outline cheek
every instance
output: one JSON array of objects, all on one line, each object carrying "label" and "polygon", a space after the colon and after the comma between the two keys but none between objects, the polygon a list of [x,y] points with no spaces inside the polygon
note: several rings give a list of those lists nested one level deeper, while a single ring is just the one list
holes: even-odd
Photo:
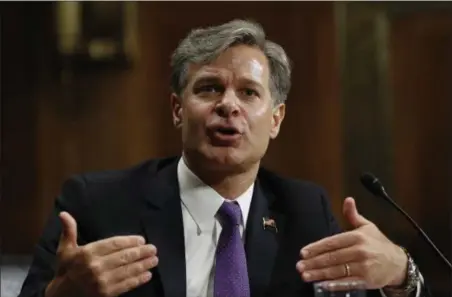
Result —
[{"label": "cheek", "polygon": [[256,128],[260,130],[262,130],[266,129],[271,125],[272,117],[272,111],[270,107],[266,105],[262,105],[258,107],[251,108],[245,111],[245,116],[250,128]]},{"label": "cheek", "polygon": [[260,118],[268,117],[268,115],[271,111],[271,108],[267,105],[269,104],[262,104],[256,108],[253,109],[251,113],[253,117]]},{"label": "cheek", "polygon": [[211,106],[208,104],[200,102],[194,104],[187,104],[183,110],[184,118],[184,124],[191,130],[195,129],[197,130],[204,129],[207,120],[211,112]]}]

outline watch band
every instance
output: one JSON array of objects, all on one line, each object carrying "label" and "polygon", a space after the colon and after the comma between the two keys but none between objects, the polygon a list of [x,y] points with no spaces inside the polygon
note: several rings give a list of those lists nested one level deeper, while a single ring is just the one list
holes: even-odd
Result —
[{"label": "watch band", "polygon": [[419,271],[411,256],[405,248],[401,247],[406,254],[408,259],[407,268],[407,273],[405,281],[402,285],[398,286],[388,286],[383,289],[385,293],[386,293],[392,297],[396,297],[409,296],[410,293],[415,290],[420,279],[419,275]]}]

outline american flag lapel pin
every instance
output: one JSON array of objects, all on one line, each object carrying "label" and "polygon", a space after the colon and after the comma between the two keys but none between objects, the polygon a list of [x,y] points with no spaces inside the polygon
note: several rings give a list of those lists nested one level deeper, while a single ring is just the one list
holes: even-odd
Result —
[{"label": "american flag lapel pin", "polygon": [[269,230],[274,232],[277,233],[278,231],[275,220],[267,217],[263,217],[263,229],[265,230]]}]

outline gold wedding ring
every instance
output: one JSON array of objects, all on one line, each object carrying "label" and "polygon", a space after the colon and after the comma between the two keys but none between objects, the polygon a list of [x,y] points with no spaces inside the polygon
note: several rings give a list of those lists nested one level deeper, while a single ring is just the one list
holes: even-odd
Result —
[{"label": "gold wedding ring", "polygon": [[351,273],[350,275],[350,268],[348,264],[344,264],[345,270],[345,275],[346,277],[350,277]]}]

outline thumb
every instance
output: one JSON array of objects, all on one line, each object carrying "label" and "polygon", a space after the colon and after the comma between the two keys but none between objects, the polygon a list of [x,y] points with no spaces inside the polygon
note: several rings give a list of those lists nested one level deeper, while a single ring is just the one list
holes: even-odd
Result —
[{"label": "thumb", "polygon": [[60,236],[59,247],[60,248],[73,248],[77,247],[77,224],[75,220],[69,213],[65,212],[61,212],[59,216],[60,219],[62,224],[62,231]]},{"label": "thumb", "polygon": [[370,224],[370,222],[361,215],[359,213],[356,207],[356,204],[354,199],[350,197],[349,197],[344,200],[343,209],[343,213],[346,219],[354,228],[358,228],[365,225]]}]

